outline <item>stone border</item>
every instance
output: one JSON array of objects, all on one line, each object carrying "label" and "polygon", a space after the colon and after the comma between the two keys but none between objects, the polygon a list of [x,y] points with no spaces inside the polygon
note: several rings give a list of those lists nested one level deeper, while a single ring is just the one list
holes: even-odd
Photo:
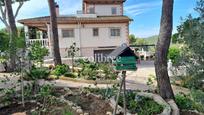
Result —
[{"label": "stone border", "polygon": [[62,76],[58,78],[61,80],[69,81],[82,83],[95,84],[116,84],[120,82],[117,80],[95,80],[97,81],[91,80],[77,79],[66,77]]},{"label": "stone border", "polygon": [[172,111],[172,115],[180,115],[180,112],[178,107],[174,100],[172,100],[172,99],[168,101],[168,103],[171,107]]}]

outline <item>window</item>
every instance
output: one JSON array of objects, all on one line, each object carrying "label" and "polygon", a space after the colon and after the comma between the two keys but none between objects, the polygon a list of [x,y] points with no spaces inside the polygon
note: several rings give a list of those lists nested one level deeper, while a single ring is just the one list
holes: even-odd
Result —
[{"label": "window", "polygon": [[117,8],[116,7],[112,7],[111,11],[112,9],[112,13],[113,15],[117,14]]},{"label": "window", "polygon": [[92,7],[90,8],[89,9],[89,13],[91,14],[95,14],[95,9],[96,8]]},{"label": "window", "polygon": [[99,29],[97,28],[93,28],[93,36],[99,36]]},{"label": "window", "polygon": [[111,35],[112,36],[114,37],[115,36],[120,36],[120,29],[118,28],[112,28],[110,29]]},{"label": "window", "polygon": [[65,38],[74,37],[74,29],[63,29],[62,32],[62,37]]}]

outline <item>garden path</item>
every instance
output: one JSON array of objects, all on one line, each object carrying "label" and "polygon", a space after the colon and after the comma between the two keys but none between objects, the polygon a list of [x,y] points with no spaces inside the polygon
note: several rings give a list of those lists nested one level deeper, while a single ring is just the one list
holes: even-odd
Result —
[{"label": "garden path", "polygon": [[[150,75],[155,75],[154,62],[152,61],[142,61],[141,64],[138,64],[138,70],[136,72],[132,71],[128,71],[127,74],[126,85],[127,89],[136,90],[146,90],[151,89],[146,84],[148,80],[148,77],[150,77]],[[107,87],[111,87],[111,85],[103,84],[99,84],[96,86],[94,84],[82,83],[75,82],[71,81],[57,80],[49,82],[47,80],[46,83],[49,84],[55,84],[56,86],[63,87],[78,87],[76,88],[85,87],[89,87],[87,86],[104,88]],[[13,77],[12,76],[12,81],[11,81],[7,84],[0,83],[0,89],[3,88],[13,87],[11,86],[17,83],[17,78]],[[173,86],[174,91],[175,93],[182,92],[187,93],[190,91],[187,89],[176,86]],[[3,78],[3,75],[8,75],[10,74],[0,73],[0,81],[6,78]]]}]

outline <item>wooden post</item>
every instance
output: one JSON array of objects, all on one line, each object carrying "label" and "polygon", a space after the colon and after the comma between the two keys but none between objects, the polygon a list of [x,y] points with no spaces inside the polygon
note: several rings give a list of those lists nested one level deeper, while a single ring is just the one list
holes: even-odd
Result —
[{"label": "wooden post", "polygon": [[125,81],[126,75],[126,71],[122,71],[122,78],[119,90],[117,95],[115,108],[114,109],[113,115],[116,115],[117,111],[118,105],[120,94],[123,88],[123,105],[124,111],[123,109],[124,115],[126,115],[126,88],[125,84],[126,86]]},{"label": "wooden post", "polygon": [[123,85],[123,103],[124,115],[126,115],[126,85],[125,81],[126,77],[126,71],[122,71]]},{"label": "wooden post", "polygon": [[122,78],[119,90],[117,95],[115,108],[114,109],[113,115],[116,115],[118,104],[119,99],[121,90],[122,90],[123,82],[123,78]]}]

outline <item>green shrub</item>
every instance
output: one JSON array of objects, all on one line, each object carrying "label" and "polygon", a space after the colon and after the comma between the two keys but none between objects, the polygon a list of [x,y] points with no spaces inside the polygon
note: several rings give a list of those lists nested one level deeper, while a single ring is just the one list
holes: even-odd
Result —
[{"label": "green shrub", "polygon": [[111,80],[109,79],[113,80],[117,79],[117,73],[114,71],[113,66],[112,68],[110,64],[99,64],[99,69],[102,70],[104,75],[105,75],[104,79],[107,80]]},{"label": "green shrub", "polygon": [[32,69],[31,70],[26,72],[26,75],[24,79],[27,80],[32,80],[43,79],[47,79],[50,73],[50,70],[48,68],[42,67],[32,67]]},{"label": "green shrub", "polygon": [[175,97],[176,102],[178,106],[180,109],[189,110],[193,110],[194,109],[193,106],[193,101],[187,96],[183,94],[177,94]]},{"label": "green shrub", "polygon": [[31,60],[32,60],[38,63],[42,63],[45,56],[47,56],[49,54],[49,50],[47,48],[43,47],[42,46],[40,43],[41,42],[37,42],[33,44],[32,44],[29,50],[29,55],[28,55],[30,59]]},{"label": "green shrub", "polygon": [[184,87],[191,89],[202,89],[203,84],[201,80],[199,78],[191,76],[183,76],[185,77],[181,77],[181,86]]},{"label": "green shrub", "polygon": [[70,72],[70,69],[68,65],[63,64],[61,65],[57,65],[53,71],[53,73],[54,75],[59,76],[63,75],[67,72]]},{"label": "green shrub", "polygon": [[[126,102],[128,110],[132,113],[138,113],[138,115],[151,115],[161,113],[163,109],[163,107],[155,102],[155,101],[149,98],[144,97],[140,96],[138,96],[135,92],[129,91],[128,90],[126,97]],[[120,96],[119,101],[119,105],[123,106],[123,100],[122,96]]]},{"label": "green shrub", "polygon": [[200,90],[192,90],[191,93],[192,97],[195,102],[200,103],[204,105],[204,92]]},{"label": "green shrub", "polygon": [[171,59],[173,63],[174,64],[178,62],[180,56],[180,52],[181,52],[179,48],[175,47],[170,47],[169,50],[168,55],[168,59]]},{"label": "green shrub", "polygon": [[176,102],[179,108],[185,110],[196,110],[200,112],[204,112],[204,107],[202,103],[200,102],[203,101],[203,92],[197,91],[193,91],[195,92],[191,93],[191,95],[193,99],[189,98],[191,97],[183,94],[177,94],[175,97]]},{"label": "green shrub", "polygon": [[114,72],[113,68],[108,64],[97,63],[91,62],[87,60],[78,59],[80,60],[76,60],[78,61],[76,62],[78,66],[82,68],[83,69],[79,71],[79,76],[85,78],[83,79],[94,80],[98,79],[103,80],[114,80],[118,77],[117,76],[116,72]]},{"label": "green shrub", "polygon": [[66,77],[75,78],[77,78],[77,74],[76,73],[67,72],[63,75]]}]

